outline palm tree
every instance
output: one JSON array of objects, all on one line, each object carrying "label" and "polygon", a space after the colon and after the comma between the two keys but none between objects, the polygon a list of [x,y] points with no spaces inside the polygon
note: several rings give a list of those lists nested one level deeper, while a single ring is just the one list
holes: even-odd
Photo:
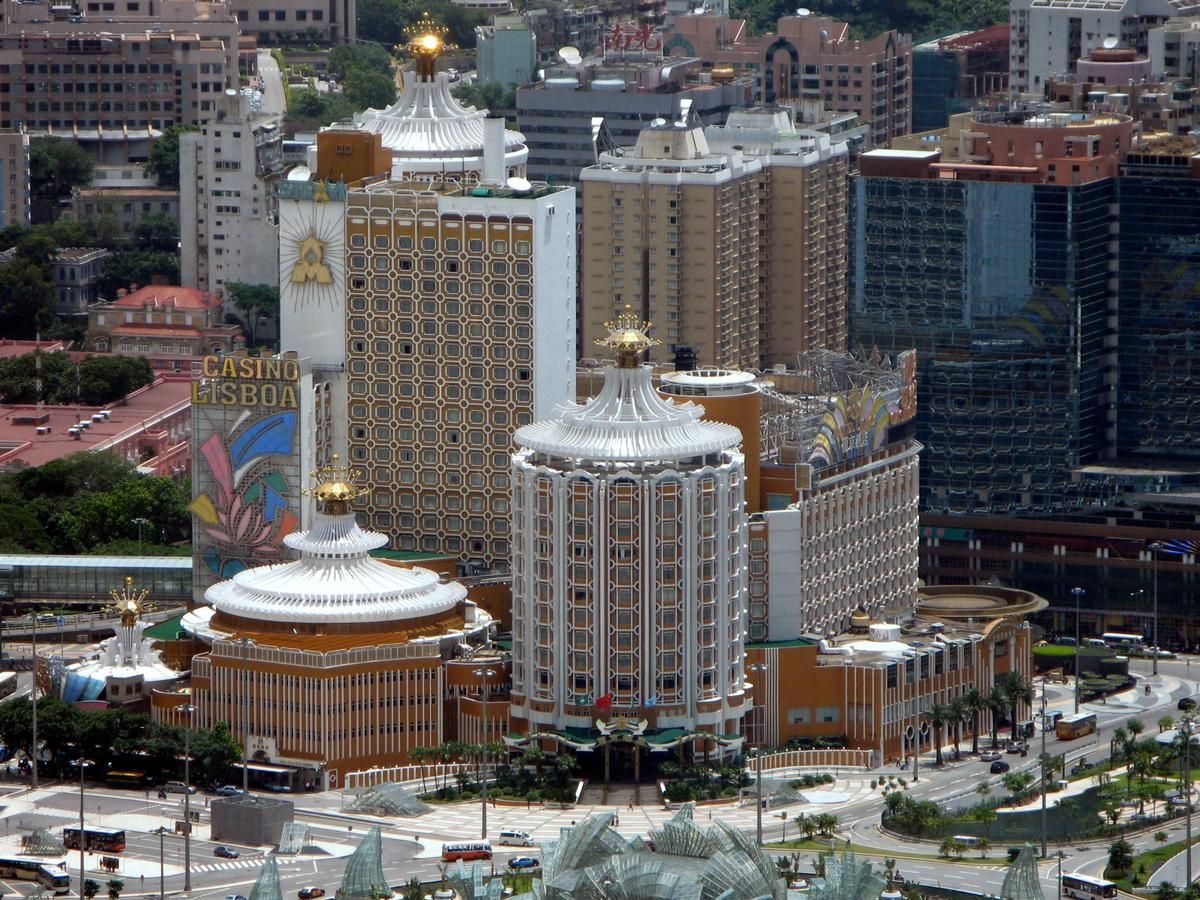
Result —
[{"label": "palm tree", "polygon": [[981,803],[986,803],[989,795],[992,789],[990,784],[985,780],[978,784],[974,791],[981,797]]},{"label": "palm tree", "polygon": [[1135,742],[1145,729],[1144,723],[1140,719],[1132,718],[1126,722],[1126,727],[1131,737],[1131,741]]},{"label": "palm tree", "polygon": [[962,726],[970,714],[961,696],[952,699],[948,706],[950,713],[949,717],[953,731],[954,757],[957,759],[960,755],[960,744],[962,733]]},{"label": "palm tree", "polygon": [[1118,757],[1118,749],[1124,750],[1125,745],[1128,739],[1128,733],[1124,727],[1118,727],[1114,732],[1110,741],[1110,758],[1115,762]]},{"label": "palm tree", "polygon": [[936,754],[935,764],[939,766],[943,765],[943,755],[942,751],[943,741],[943,730],[950,716],[950,710],[947,705],[939,702],[934,702],[929,706],[927,713],[934,732],[934,738]]},{"label": "palm tree", "polygon": [[1170,715],[1164,715],[1157,720],[1157,724],[1159,729],[1159,734],[1173,727],[1174,721]]},{"label": "palm tree", "polygon": [[991,716],[991,739],[993,748],[997,745],[998,741],[999,720],[1007,708],[1007,697],[999,685],[995,685],[986,697],[986,704]]},{"label": "palm tree", "polygon": [[422,790],[422,794],[427,793],[426,778],[426,764],[430,757],[431,748],[421,746],[413,748],[410,752],[410,758],[413,764],[421,767]]},{"label": "palm tree", "polygon": [[971,720],[972,742],[971,754],[978,754],[979,720],[979,714],[987,708],[985,695],[973,685],[961,697],[965,709]]},{"label": "palm tree", "polygon": [[1016,741],[1018,737],[1018,710],[1021,705],[1031,703],[1034,695],[1032,686],[1019,672],[1011,671],[1003,674],[996,680],[1004,695],[1010,714],[1011,740]]}]

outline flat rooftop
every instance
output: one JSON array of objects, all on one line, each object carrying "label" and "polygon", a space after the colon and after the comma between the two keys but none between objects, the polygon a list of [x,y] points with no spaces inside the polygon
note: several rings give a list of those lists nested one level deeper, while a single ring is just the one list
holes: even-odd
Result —
[{"label": "flat rooftop", "polygon": [[[37,424],[19,424],[14,420],[26,417],[39,417],[39,411],[35,405],[0,404],[0,467],[18,462],[31,466],[38,466],[74,453],[86,451],[140,430],[157,428],[152,422],[160,415],[182,404],[190,404],[191,386],[190,378],[178,380],[159,380],[108,406],[44,406],[40,412],[48,420]],[[68,429],[85,420],[89,423],[77,439],[68,433]],[[92,415],[108,410],[111,416],[104,420],[92,423]],[[49,433],[37,435],[38,424],[50,427]]]}]

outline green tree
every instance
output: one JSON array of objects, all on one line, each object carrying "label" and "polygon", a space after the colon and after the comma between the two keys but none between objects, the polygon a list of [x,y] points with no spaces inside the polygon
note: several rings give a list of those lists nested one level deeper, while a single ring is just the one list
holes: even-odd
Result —
[{"label": "green tree", "polygon": [[453,96],[464,104],[495,112],[515,109],[516,105],[515,91],[511,86],[507,87],[497,82],[476,83],[459,82],[452,89]]},{"label": "green tree", "polygon": [[1153,895],[1155,900],[1180,900],[1181,896],[1179,889],[1169,882],[1164,882],[1158,888]]},{"label": "green tree", "polygon": [[986,696],[985,703],[990,714],[991,724],[991,740],[993,748],[998,744],[999,723],[1008,705],[1007,696],[999,684],[993,686],[991,690]]},{"label": "green tree", "polygon": [[83,894],[86,900],[92,900],[100,890],[100,884],[94,880],[90,879],[86,879],[83,888]]},{"label": "green tree", "polygon": [[97,290],[102,297],[115,300],[118,289],[130,289],[133,285],[142,286],[151,283],[157,276],[169,284],[180,284],[179,258],[176,254],[152,250],[131,249],[113,252],[104,262],[101,276],[97,283]]},{"label": "green tree", "polygon": [[[71,196],[73,188],[86,184],[91,180],[94,170],[94,159],[78,144],[72,140],[49,138],[36,138],[31,141],[29,155],[31,194],[34,200],[50,205],[45,208],[50,211],[57,202]],[[44,218],[52,219],[57,217],[51,214]]]},{"label": "green tree", "polygon": [[971,813],[972,818],[985,826],[985,834],[990,837],[990,829],[992,825],[998,817],[996,810],[987,806],[978,806],[973,809]]},{"label": "green tree", "polygon": [[197,125],[173,125],[166,128],[152,146],[147,164],[147,170],[156,177],[159,188],[178,189],[180,185],[180,135],[200,130]]},{"label": "green tree", "polygon": [[1127,873],[1132,866],[1134,858],[1134,848],[1126,839],[1120,839],[1109,847],[1108,871],[1119,877]]},{"label": "green tree", "polygon": [[324,111],[324,103],[321,93],[314,88],[309,87],[292,91],[288,105],[289,113],[294,116],[309,119],[315,119],[321,117]]},{"label": "green tree", "polygon": [[392,77],[370,69],[356,68],[349,72],[343,85],[343,93],[356,109],[376,108],[381,109],[390,106],[396,99],[395,81]]},{"label": "green tree", "polygon": [[140,249],[175,254],[179,252],[180,229],[178,221],[165,213],[154,213],[143,217],[133,229],[134,244]]},{"label": "green tree", "polygon": [[1168,834],[1163,831],[1157,831],[1153,836],[1154,841],[1157,843],[1165,843],[1168,839]]},{"label": "green tree", "polygon": [[51,553],[53,548],[42,524],[25,504],[0,502],[0,552],[11,553]]},{"label": "green tree", "polygon": [[943,762],[943,751],[944,737],[943,732],[951,711],[947,705],[939,702],[934,702],[928,707],[927,714],[933,729],[935,749],[935,765],[941,766]]},{"label": "green tree", "polygon": [[257,330],[262,318],[278,318],[280,309],[280,294],[278,286],[264,283],[250,284],[239,282],[230,282],[225,286],[228,299],[241,313],[240,318],[246,329],[252,345],[257,344]]},{"label": "green tree", "polygon": [[1009,671],[995,679],[1003,694],[1010,714],[1010,734],[1013,741],[1018,740],[1018,712],[1020,707],[1031,702],[1033,698],[1033,692],[1032,685],[1018,671]]},{"label": "green tree", "polygon": [[961,858],[966,849],[966,844],[952,836],[946,836],[942,841],[939,847],[939,855],[949,857],[953,855]]},{"label": "green tree", "polygon": [[1172,728],[1175,723],[1171,715],[1164,715],[1158,719],[1157,724],[1159,729],[1159,733],[1162,733]]},{"label": "green tree", "polygon": [[18,258],[0,267],[0,335],[12,339],[33,339],[40,329],[46,328],[56,320],[56,303],[53,289],[45,277],[41,266],[29,259]]},{"label": "green tree", "polygon": [[327,61],[327,69],[330,75],[343,82],[352,70],[359,69],[373,71],[391,78],[393,70],[391,56],[384,47],[374,44],[359,43],[350,45],[339,45],[330,51]]},{"label": "green tree", "polygon": [[119,879],[110,879],[106,884],[108,896],[111,900],[118,900],[124,888],[124,882]]}]

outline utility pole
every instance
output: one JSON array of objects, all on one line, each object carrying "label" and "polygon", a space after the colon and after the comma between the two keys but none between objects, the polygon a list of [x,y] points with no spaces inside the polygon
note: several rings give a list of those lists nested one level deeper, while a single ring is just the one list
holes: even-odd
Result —
[{"label": "utility pole", "polygon": [[36,611],[30,610],[32,645],[31,649],[32,659],[32,682],[31,686],[32,718],[31,778],[31,787],[36,790],[39,786],[38,769],[38,721],[37,717],[38,687],[37,622]]},{"label": "utility pole", "polygon": [[1076,647],[1075,656],[1074,706],[1074,712],[1078,715],[1080,706],[1081,649],[1080,636],[1080,599],[1086,592],[1082,587],[1072,587],[1071,592],[1075,600],[1075,643]]},{"label": "utility pole", "polygon": [[1157,677],[1158,673],[1159,635],[1158,594],[1158,552],[1162,550],[1164,545],[1159,542],[1153,542],[1148,546],[1151,552],[1153,579],[1153,645],[1152,676]]},{"label": "utility pole", "polygon": [[1041,768],[1042,772],[1041,799],[1041,855],[1043,859],[1047,857],[1047,783],[1046,779],[1047,767],[1046,732],[1046,685],[1043,679],[1041,698]]}]

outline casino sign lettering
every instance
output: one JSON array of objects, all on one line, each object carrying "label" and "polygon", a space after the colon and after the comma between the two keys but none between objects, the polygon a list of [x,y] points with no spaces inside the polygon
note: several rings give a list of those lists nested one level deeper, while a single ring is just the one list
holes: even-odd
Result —
[{"label": "casino sign lettering", "polygon": [[295,359],[205,356],[202,362],[202,379],[192,382],[191,401],[197,405],[253,407],[299,408],[298,389],[301,368]]},{"label": "casino sign lettering", "polygon": [[634,23],[619,23],[611,26],[604,34],[604,51],[609,52],[661,52],[663,48],[663,35],[651,26]]}]

